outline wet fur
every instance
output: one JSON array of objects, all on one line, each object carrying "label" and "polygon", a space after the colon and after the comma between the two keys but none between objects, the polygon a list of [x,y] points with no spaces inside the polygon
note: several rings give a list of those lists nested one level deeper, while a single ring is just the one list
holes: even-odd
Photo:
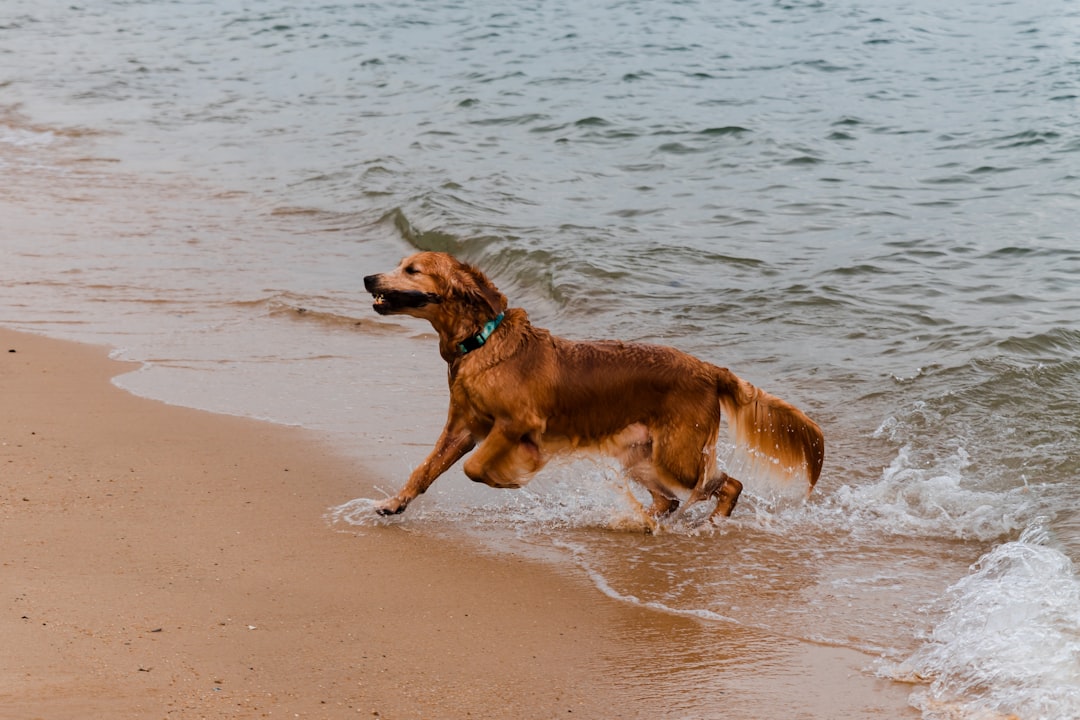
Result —
[{"label": "wet fur", "polygon": [[[439,335],[440,353],[448,365],[450,404],[447,422],[434,448],[397,495],[378,504],[380,514],[398,514],[446,470],[475,448],[464,464],[464,473],[475,481],[502,488],[518,488],[557,454],[582,450],[598,451],[619,459],[628,476],[646,488],[654,501],[649,512],[655,517],[672,512],[681,505],[717,498],[713,517],[731,514],[743,484],[717,468],[716,449],[723,411],[730,436],[745,462],[739,467],[753,475],[803,484],[809,493],[821,473],[825,443],[819,427],[799,410],[727,371],[670,347],[613,341],[580,342],[563,339],[531,324],[524,309],[507,308],[507,300],[481,271],[444,253],[424,252],[405,258],[393,272],[365,277],[365,288],[376,297],[375,310],[383,315],[404,314],[427,320]],[[506,315],[483,346],[464,355],[458,347],[500,313]]]}]

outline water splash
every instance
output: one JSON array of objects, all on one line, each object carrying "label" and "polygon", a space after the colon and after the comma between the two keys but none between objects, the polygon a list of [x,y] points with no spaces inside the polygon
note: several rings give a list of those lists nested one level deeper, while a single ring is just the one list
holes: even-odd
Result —
[{"label": "water splash", "polygon": [[[776,534],[790,535],[832,533],[868,539],[899,536],[931,539],[987,542],[1015,536],[1048,508],[1041,486],[1027,484],[1004,490],[987,489],[978,477],[967,477],[971,459],[963,447],[927,468],[909,446],[903,446],[876,482],[840,486],[829,494],[818,489],[808,499],[770,492],[770,488],[748,486],[731,521]],[[701,503],[658,523],[645,515],[648,496],[622,474],[614,464],[599,458],[556,462],[524,488],[511,492],[486,493],[480,496],[444,490],[437,501],[409,508],[413,522],[456,522],[476,526],[501,526],[518,530],[588,529],[692,535],[710,532],[726,524],[707,522],[712,503]],[[331,510],[332,521],[355,525],[371,524],[369,509],[375,501],[360,498]]]},{"label": "water splash", "polygon": [[1040,524],[1025,531],[1018,540],[997,546],[972,566],[972,572],[948,589],[941,603],[944,617],[929,634],[924,645],[907,660],[880,668],[881,675],[905,681],[930,681],[929,689],[916,691],[912,699],[927,720],[1015,717],[1052,720],[1080,717],[1080,582],[1068,557],[1049,544],[1049,534]]},{"label": "water splash", "polygon": [[1026,484],[1010,489],[988,489],[982,478],[969,476],[968,469],[973,462],[964,447],[956,447],[952,454],[927,467],[918,459],[910,446],[903,446],[878,481],[859,485],[843,485],[812,510],[815,520],[829,522],[837,529],[851,532],[947,539],[989,541],[1014,535],[1024,529],[1044,508],[1045,501],[1039,487]]},{"label": "water splash", "polygon": [[[600,459],[585,460],[556,462],[527,486],[513,491],[489,491],[485,488],[456,487],[449,482],[427,494],[437,499],[433,502],[419,501],[409,508],[407,515],[384,518],[373,512],[377,499],[357,498],[330,509],[325,516],[330,523],[361,527],[406,521],[421,524],[453,523],[476,530],[495,528],[511,529],[519,535],[571,529],[597,529],[637,533],[660,531],[656,523],[646,516],[642,502],[643,492],[632,487],[621,473]],[[697,517],[696,512],[685,523],[693,523]]]}]

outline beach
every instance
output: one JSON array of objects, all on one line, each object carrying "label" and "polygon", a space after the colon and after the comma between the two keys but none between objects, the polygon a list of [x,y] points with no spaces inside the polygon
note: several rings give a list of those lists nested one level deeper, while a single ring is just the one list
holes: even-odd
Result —
[{"label": "beach", "polygon": [[102,349],[2,331],[2,426],[3,615],[0,642],[4,646],[0,714],[8,718],[285,717],[519,717],[523,703],[538,717],[609,715],[613,698],[599,680],[615,650],[605,631],[642,613],[600,601],[592,588],[529,563],[483,558],[393,527],[361,533],[335,532],[320,518],[329,505],[347,495],[354,471],[303,431],[180,408],[128,395],[107,382],[126,366],[110,361]]},{"label": "beach", "polygon": [[[5,399],[0,429],[2,547],[0,641],[3,646],[0,698],[4,718],[311,717],[458,718],[665,717],[664,682],[675,670],[663,660],[687,635],[708,631],[697,622],[613,601],[585,581],[529,559],[487,555],[395,525],[343,532],[325,522],[326,509],[353,493],[358,470],[322,445],[309,431],[183,408],[133,396],[108,383],[111,377],[133,367],[109,359],[105,349],[0,329],[0,391]],[[838,717],[903,717],[904,687],[856,673],[846,655],[810,646],[806,660],[818,670],[775,688],[779,709],[803,694],[806,717],[827,717],[821,704],[832,692]],[[650,653],[657,683],[642,694],[629,690],[635,670]],[[748,673],[734,672],[730,682],[755,686]],[[766,655],[748,649],[745,664],[750,669]],[[758,717],[780,717],[762,706]]]}]

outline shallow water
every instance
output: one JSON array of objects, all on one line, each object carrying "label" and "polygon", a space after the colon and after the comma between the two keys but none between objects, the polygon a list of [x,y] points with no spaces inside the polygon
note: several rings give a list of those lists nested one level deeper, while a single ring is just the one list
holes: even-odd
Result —
[{"label": "shallow water", "polygon": [[[647,537],[618,473],[594,461],[552,467],[517,494],[473,487],[455,470],[399,520],[419,531],[467,536],[486,552],[511,548],[572,567],[614,598],[760,636],[862,652],[868,672],[916,683],[912,701],[924,717],[1072,718],[1080,715],[1079,515],[1080,249],[1073,235],[1080,192],[1078,11],[1065,1],[979,5],[796,2],[544,4],[419,3],[249,7],[235,2],[113,2],[88,6],[15,0],[0,23],[0,164],[6,262],[0,269],[0,323],[113,346],[145,368],[118,381],[130,390],[174,402],[313,427],[358,457],[381,490],[393,493],[436,435],[445,410],[444,372],[428,327],[374,316],[359,281],[416,248],[449,250],[480,265],[535,322],[574,338],[614,337],[670,343],[715,362],[805,409],[825,430],[829,446],[822,480],[806,505],[780,502],[753,486],[731,521],[720,527],[681,525]],[[367,501],[342,498],[338,522],[368,524]],[[684,699],[686,713],[708,713],[709,696]]]}]

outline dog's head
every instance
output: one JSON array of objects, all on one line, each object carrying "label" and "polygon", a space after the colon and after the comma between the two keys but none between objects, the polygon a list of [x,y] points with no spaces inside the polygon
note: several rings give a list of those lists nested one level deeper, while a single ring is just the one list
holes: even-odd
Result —
[{"label": "dog's head", "polygon": [[405,314],[427,319],[435,325],[442,314],[456,319],[475,316],[484,322],[506,309],[506,299],[483,273],[445,253],[437,252],[421,252],[403,259],[394,271],[364,277],[365,289],[374,296],[373,310],[382,315]]}]

